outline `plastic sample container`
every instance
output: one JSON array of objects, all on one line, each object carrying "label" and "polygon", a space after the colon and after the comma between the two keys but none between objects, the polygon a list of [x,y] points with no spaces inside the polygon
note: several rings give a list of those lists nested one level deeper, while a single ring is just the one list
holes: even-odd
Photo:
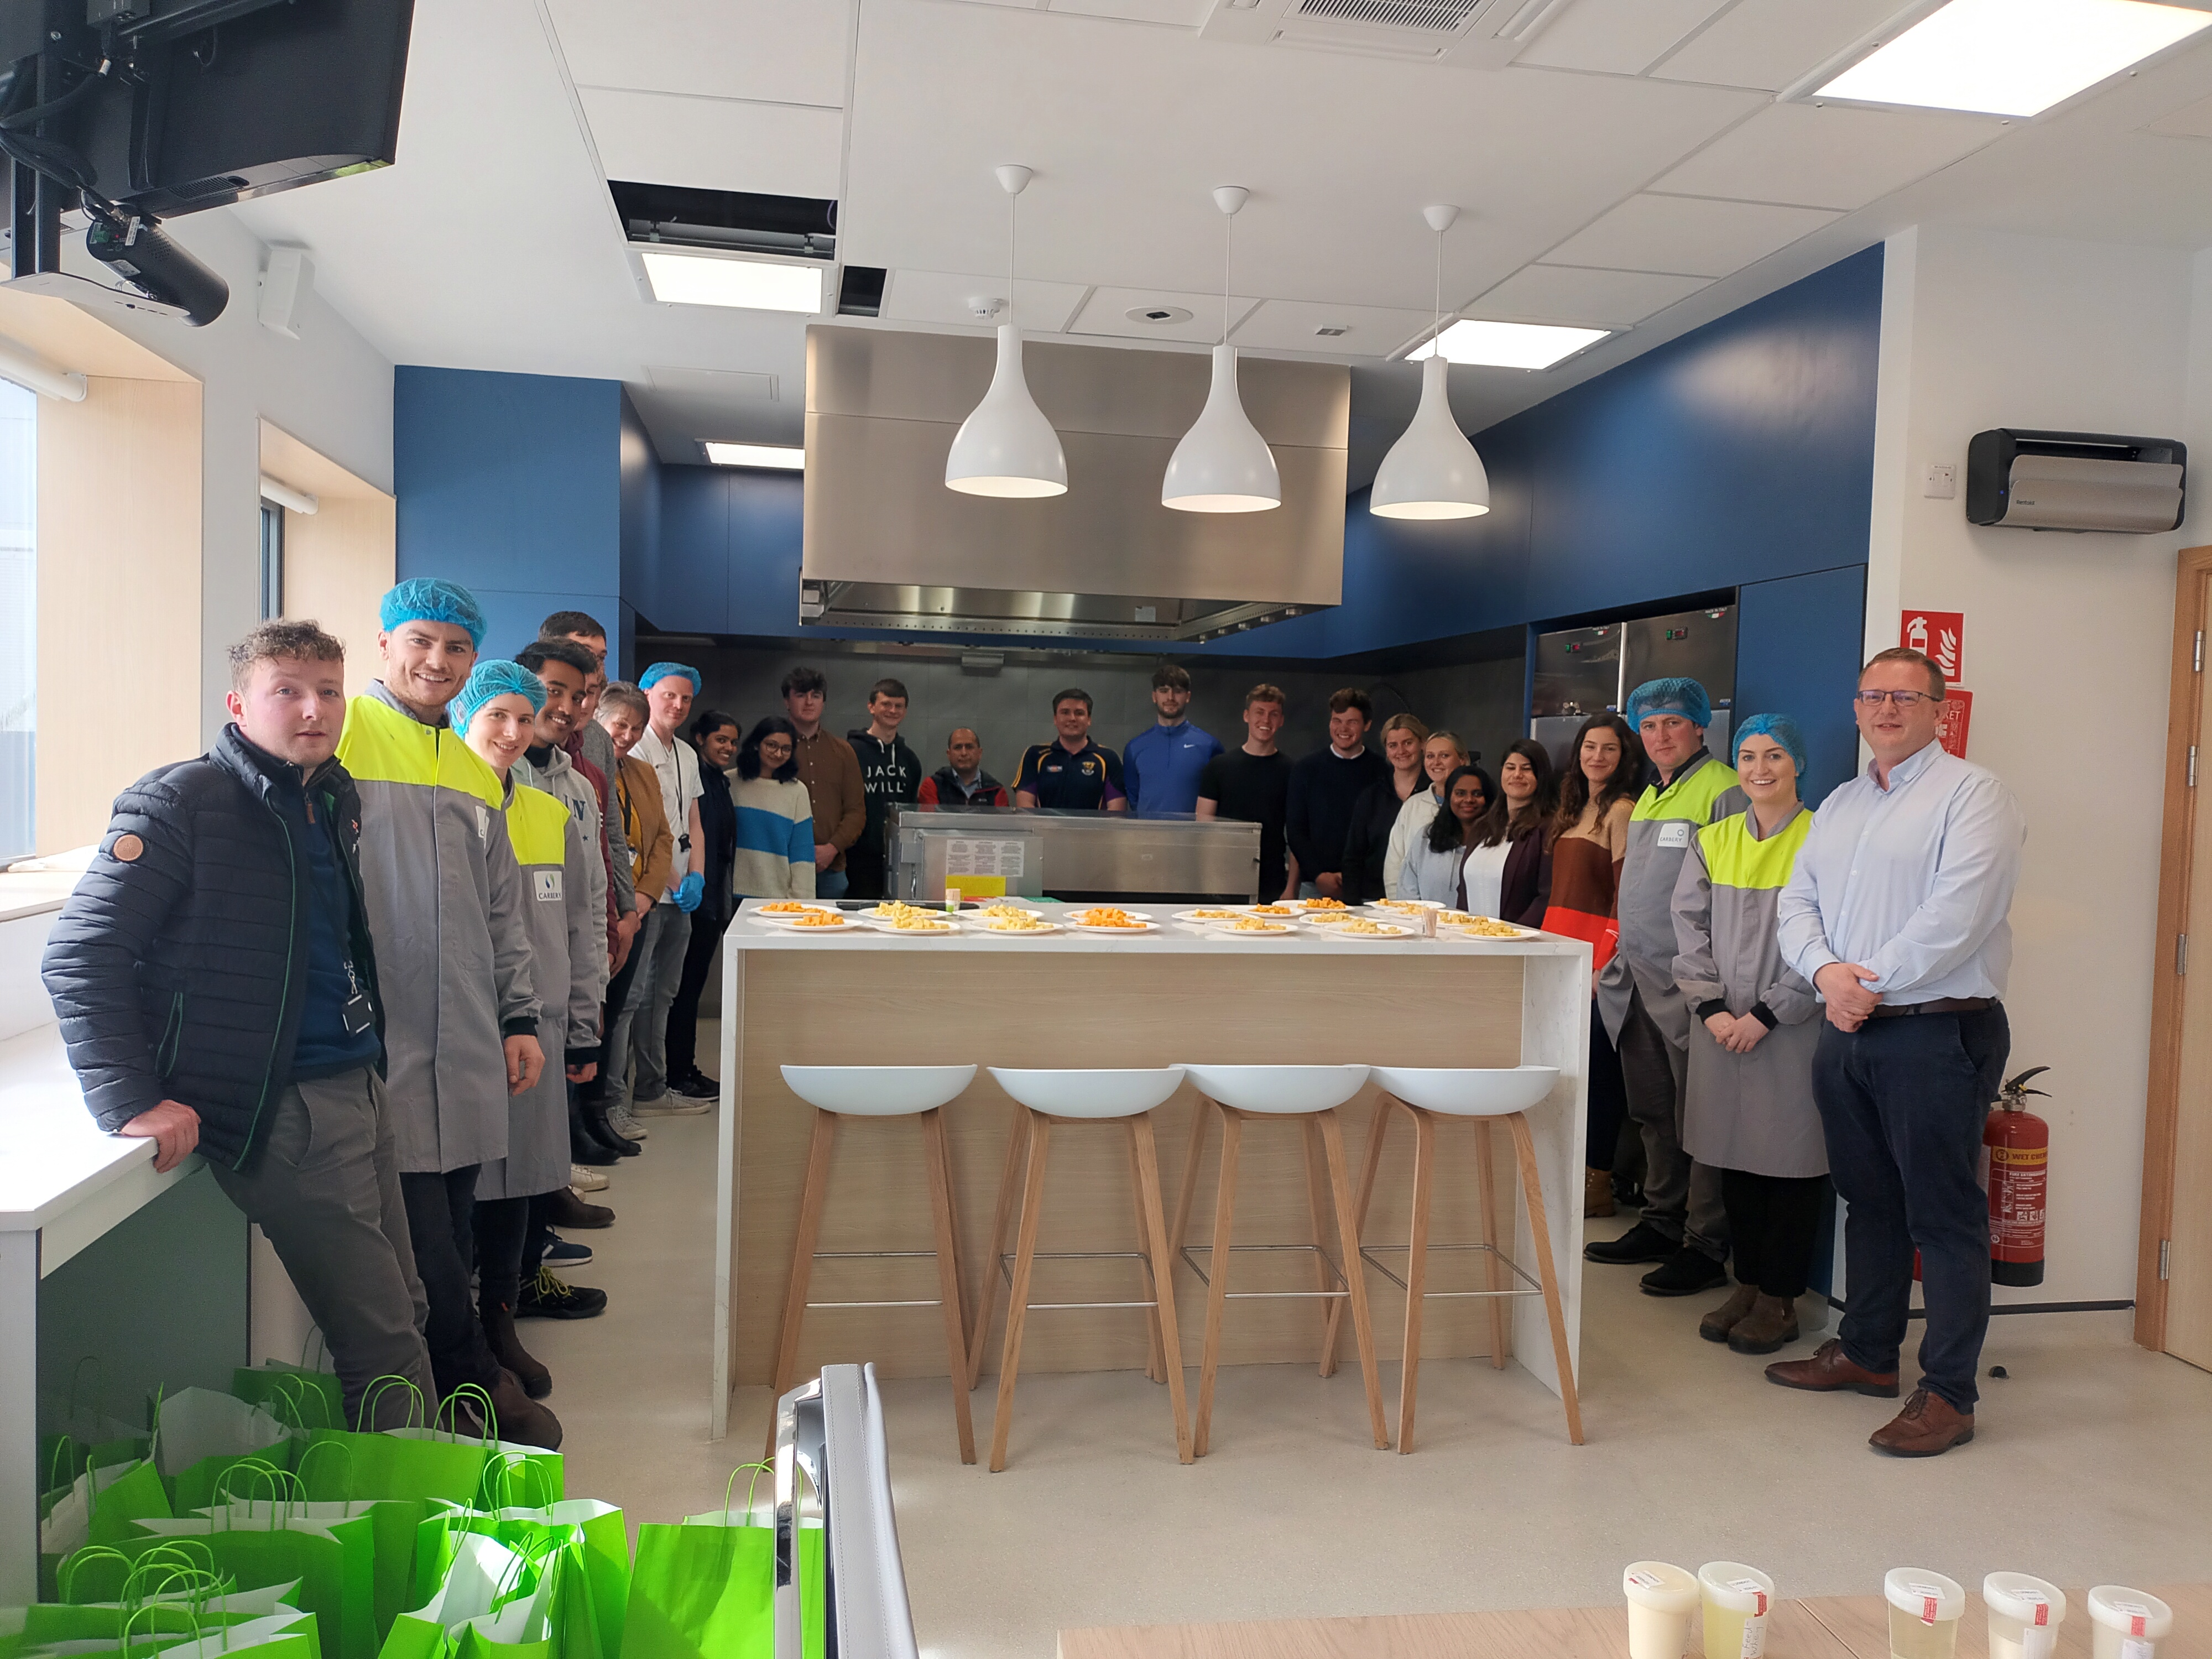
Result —
[{"label": "plastic sample container", "polygon": [[1966,1592],[1956,1582],[1927,1569],[1906,1567],[1890,1570],[1885,1576],[1885,1598],[1888,1606],[1889,1645],[1893,1659],[1954,1659],[1959,1626],[1966,1607]]},{"label": "plastic sample container", "polygon": [[2172,1616],[2169,1607],[2154,1595],[2126,1587],[2109,1584],[2092,1587],[2087,1595],[2087,1610],[2093,1623],[2094,1659],[2154,1659],[2158,1643],[2172,1632]]},{"label": "plastic sample container", "polygon": [[1690,1620],[1699,1602],[1699,1580],[1684,1568],[1663,1562],[1641,1561],[1631,1564],[1624,1571],[1623,1591],[1627,1603],[1629,1659],[1682,1659],[1687,1650]]},{"label": "plastic sample container", "polygon": [[1741,1563],[1722,1561],[1705,1564],[1698,1574],[1704,1609],[1704,1652],[1706,1659],[1763,1659],[1769,1613],[1774,1591],[1773,1581],[1764,1572]]},{"label": "plastic sample container", "polygon": [[1982,1592],[1987,1610],[1990,1659],[2051,1659],[2057,1643],[2058,1628],[2067,1616],[2068,1602],[2063,1592],[2050,1583],[2028,1575],[1999,1571],[1986,1576]]}]

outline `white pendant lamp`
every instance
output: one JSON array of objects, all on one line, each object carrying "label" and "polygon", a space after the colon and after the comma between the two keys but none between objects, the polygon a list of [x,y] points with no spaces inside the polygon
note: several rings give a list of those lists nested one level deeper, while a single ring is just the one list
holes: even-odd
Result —
[{"label": "white pendant lamp", "polygon": [[1182,512],[1252,513],[1280,506],[1280,480],[1271,451],[1243,409],[1237,386],[1236,348],[1228,343],[1230,289],[1228,223],[1249,198],[1243,187],[1224,186],[1213,191],[1214,202],[1224,216],[1224,271],[1222,340],[1213,349],[1208,398],[1198,419],[1174,451],[1163,481],[1163,505]]},{"label": "white pendant lamp", "polygon": [[[1448,392],[1449,362],[1438,349],[1423,362],[1421,397],[1411,423],[1382,460],[1370,495],[1370,510],[1380,517],[1411,520],[1448,520],[1478,516],[1490,512],[1489,483],[1482,461],[1451,414]],[[1441,333],[1441,259],[1443,235],[1459,215],[1456,206],[1426,207],[1423,215],[1437,236],[1436,337]]]},{"label": "white pendant lamp", "polygon": [[[993,379],[982,400],[965,420],[954,438],[946,464],[945,482],[949,489],[968,494],[1003,498],[1036,498],[1059,495],[1067,490],[1066,460],[1056,432],[1035,402],[1026,385],[1018,325],[1010,320],[999,325],[997,359]],[[996,168],[996,177],[1009,198],[1009,319],[1013,315],[1015,200],[1033,176],[1029,167],[1012,164]]]}]

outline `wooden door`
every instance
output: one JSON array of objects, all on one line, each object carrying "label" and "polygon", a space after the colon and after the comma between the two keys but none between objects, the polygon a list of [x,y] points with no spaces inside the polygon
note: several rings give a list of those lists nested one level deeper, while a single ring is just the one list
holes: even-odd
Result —
[{"label": "wooden door", "polygon": [[2212,811],[2199,810],[2202,796],[2212,789],[2212,675],[2205,672],[2209,635],[2212,635],[2212,547],[2186,550],[2179,556],[2161,857],[2159,926],[2137,1304],[2136,1340],[2212,1370]]}]

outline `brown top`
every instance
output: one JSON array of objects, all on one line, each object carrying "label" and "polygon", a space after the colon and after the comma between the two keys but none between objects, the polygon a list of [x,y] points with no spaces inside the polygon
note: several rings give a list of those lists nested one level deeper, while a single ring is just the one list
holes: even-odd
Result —
[{"label": "brown top", "polygon": [[1586,805],[1575,827],[1562,834],[1552,848],[1550,903],[1589,915],[1608,916],[1614,911],[1620,872],[1626,848],[1628,824],[1633,808],[1629,799],[1616,800],[1600,821],[1595,802]]},{"label": "brown top", "polygon": [[659,899],[668,888],[674,841],[668,825],[658,776],[651,765],[635,757],[621,759],[617,789],[628,844],[632,850],[635,892]]},{"label": "brown top", "polygon": [[864,785],[859,761],[849,743],[825,730],[818,730],[812,738],[799,737],[794,746],[799,780],[806,786],[812,810],[814,843],[832,845],[839,850],[827,868],[832,872],[846,869],[845,853],[859,838],[866,823]]}]

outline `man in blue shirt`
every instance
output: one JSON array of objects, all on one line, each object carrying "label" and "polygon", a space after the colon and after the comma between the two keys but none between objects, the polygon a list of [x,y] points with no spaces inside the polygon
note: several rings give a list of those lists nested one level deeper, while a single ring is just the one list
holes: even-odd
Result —
[{"label": "man in blue shirt", "polygon": [[1156,725],[1129,740],[1123,752],[1123,777],[1131,811],[1137,814],[1194,813],[1200,781],[1208,762],[1224,751],[1220,742],[1184,718],[1192,696],[1190,676],[1180,665],[1163,664],[1152,673],[1152,699],[1158,714]]},{"label": "man in blue shirt", "polygon": [[1030,746],[1024,755],[1015,785],[1015,803],[1019,807],[1123,812],[1128,810],[1119,756],[1092,743],[1088,735],[1092,716],[1092,698],[1085,690],[1073,687],[1057,693],[1053,701],[1054,722],[1059,736],[1054,743]]}]

